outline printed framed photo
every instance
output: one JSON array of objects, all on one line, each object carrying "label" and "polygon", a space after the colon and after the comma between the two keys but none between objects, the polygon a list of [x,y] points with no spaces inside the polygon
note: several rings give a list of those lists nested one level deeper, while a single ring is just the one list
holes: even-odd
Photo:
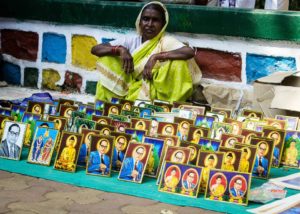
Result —
[{"label": "printed framed photo", "polygon": [[181,148],[182,147],[190,148],[191,152],[190,151],[190,156],[188,164],[195,165],[196,165],[197,161],[197,159],[198,155],[201,150],[201,145],[191,143],[183,141],[180,144]]},{"label": "printed framed photo", "polygon": [[92,116],[94,115],[98,116],[102,116],[103,115],[103,111],[102,110],[98,110],[90,107],[87,107],[85,112],[86,114],[86,119],[92,120]]},{"label": "printed framed photo", "polygon": [[132,118],[131,121],[131,128],[137,129],[140,130],[145,130],[149,131],[151,126],[152,121],[147,119],[141,118]]},{"label": "printed framed photo", "polygon": [[274,145],[274,140],[270,138],[258,137],[252,137],[249,144],[257,146],[257,152],[252,173],[252,176],[255,177],[259,178],[268,179],[272,161]]},{"label": "printed framed photo", "polygon": [[176,117],[174,119],[174,123],[177,123],[178,125],[178,130],[177,135],[181,141],[186,141],[188,136],[190,126],[194,124],[194,120],[184,118]]},{"label": "printed framed photo", "polygon": [[72,113],[73,111],[77,111],[78,109],[78,107],[76,106],[66,105],[62,104],[61,106],[60,104],[59,116],[63,116],[69,119],[72,117]]},{"label": "printed framed photo", "polygon": [[213,112],[206,112],[205,116],[214,117],[215,118],[214,122],[223,122],[225,118],[226,117],[222,114]]},{"label": "printed framed photo", "polygon": [[225,117],[226,118],[231,118],[232,113],[232,109],[228,109],[215,107],[212,107],[211,110],[211,112],[214,112],[219,114],[223,114]]},{"label": "printed framed photo", "polygon": [[71,116],[72,117],[68,118],[67,129],[67,131],[75,130],[75,120],[78,118],[86,118],[86,114],[82,112],[78,111],[72,111]]},{"label": "printed framed photo", "polygon": [[143,141],[143,137],[147,134],[147,131],[145,130],[140,130],[136,129],[126,128],[125,131],[126,134],[130,134],[132,136],[131,141],[134,142],[141,142]]},{"label": "printed framed photo", "polygon": [[161,106],[157,106],[152,104],[145,104],[145,108],[152,109],[154,113],[155,112],[165,112],[163,108]]},{"label": "printed framed photo", "polygon": [[11,115],[14,119],[14,121],[21,122],[22,120],[22,118],[24,114],[26,111],[26,107],[17,105],[12,105],[11,114]]},{"label": "printed framed photo", "polygon": [[282,159],[281,159],[283,166],[287,167],[296,168],[300,169],[300,131],[286,131],[285,139],[284,144]]},{"label": "printed framed photo", "polygon": [[122,110],[120,115],[125,116],[130,119],[133,118],[138,118],[140,114],[137,112],[132,111]]},{"label": "printed framed photo", "polygon": [[263,112],[256,111],[247,109],[244,109],[241,114],[241,116],[244,116],[248,118],[260,118],[261,121],[263,118]]},{"label": "printed framed photo", "polygon": [[155,111],[154,116],[158,117],[157,116],[161,118],[163,118],[162,122],[168,122],[173,123],[174,121],[175,116],[177,116],[177,113],[167,112],[168,113],[164,112],[156,112]]},{"label": "printed framed photo", "polygon": [[241,135],[242,129],[242,125],[243,123],[237,120],[235,120],[230,118],[226,118],[225,117],[224,122],[227,123],[231,124],[233,128],[232,130],[232,134],[239,135]]},{"label": "printed framed photo", "polygon": [[32,137],[34,134],[35,125],[36,121],[41,119],[42,115],[38,114],[36,114],[25,112],[22,119],[22,122],[28,124],[27,127],[25,137],[24,145],[28,146],[32,143],[31,142]]},{"label": "printed framed photo", "polygon": [[134,104],[134,102],[129,100],[121,99],[119,99],[119,104],[123,105],[122,106],[122,110],[131,111]]},{"label": "printed framed photo", "polygon": [[164,140],[165,141],[165,145],[170,146],[179,146],[179,140],[178,136],[173,136],[161,135],[157,135],[157,138],[160,138]]},{"label": "printed framed photo", "polygon": [[0,115],[7,116],[11,116],[12,110],[11,109],[1,108],[0,109]]},{"label": "printed framed photo", "polygon": [[286,121],[286,130],[296,130],[297,128],[297,126],[299,119],[298,117],[293,117],[282,115],[276,115],[275,118],[277,120],[282,120]]},{"label": "printed framed photo", "polygon": [[54,122],[45,120],[37,120],[35,123],[35,125],[32,137],[31,139],[33,139],[35,132],[36,134],[36,129],[39,127],[50,128],[54,129],[55,127],[55,126]]},{"label": "printed framed photo", "polygon": [[92,120],[96,122],[97,123],[101,124],[110,125],[112,121],[112,118],[106,116],[102,116],[92,115]]},{"label": "printed framed photo", "polygon": [[[57,107],[58,112],[61,108],[61,105],[65,105],[72,106],[76,103],[75,102],[74,100],[65,99],[61,98],[58,100]],[[63,116],[62,114],[61,116]]]},{"label": "printed framed photo", "polygon": [[233,203],[238,205],[242,205],[247,206],[248,204],[248,194],[250,190],[251,178],[251,174],[247,173],[233,172],[215,169],[210,169],[208,183],[204,199],[209,200],[219,201]]},{"label": "printed framed photo", "polygon": [[128,122],[130,122],[130,118],[126,116],[122,115],[119,115],[109,114],[108,117],[112,118],[113,121]]},{"label": "printed framed photo", "polygon": [[274,147],[272,161],[272,167],[279,167],[281,161],[283,149],[285,137],[285,131],[280,129],[276,129],[272,127],[266,126],[263,129],[263,136],[274,140]]},{"label": "printed framed photo", "polygon": [[200,167],[190,165],[174,163],[170,162],[166,162],[164,168],[163,174],[159,187],[159,191],[175,194],[177,194],[189,197],[197,198],[198,193],[199,191],[200,183],[202,175],[202,168]]},{"label": "printed framed photo", "polygon": [[131,123],[130,122],[126,122],[116,121],[113,120],[111,123],[111,125],[115,127],[116,129],[116,131],[121,132],[125,132],[125,128],[126,129],[131,127]]},{"label": "printed framed photo", "polygon": [[219,122],[214,122],[213,125],[211,132],[211,138],[218,140],[220,140],[222,135],[222,134],[227,133],[232,133],[232,129],[233,129],[232,125],[230,124]]},{"label": "printed framed photo", "polygon": [[286,128],[286,124],[288,123],[284,120],[278,120],[271,118],[264,118],[264,122],[265,121],[267,122],[267,126],[271,126],[277,129],[280,129],[285,130]]},{"label": "printed framed photo", "polygon": [[183,105],[179,107],[179,109],[186,110],[188,110],[192,112],[192,118],[190,119],[194,119],[198,116],[196,115],[204,115],[205,113],[205,107],[203,106],[195,106],[187,105]]},{"label": "printed framed photo", "polygon": [[95,129],[96,122],[94,121],[82,118],[75,118],[74,124],[71,129],[71,132],[75,132],[76,134],[76,132],[81,133],[81,131],[83,128],[88,129]]},{"label": "printed framed photo", "polygon": [[253,145],[243,144],[235,144],[235,148],[241,150],[242,152],[242,153],[239,166],[239,172],[243,172],[252,173],[254,165],[254,163],[256,156],[257,151],[257,147]]},{"label": "printed framed photo", "polygon": [[201,192],[205,192],[209,175],[209,171],[212,169],[221,169],[223,161],[224,155],[224,153],[222,152],[204,151],[200,151],[198,155],[197,162],[197,164],[195,165],[202,167],[203,169],[202,173],[201,188]]},{"label": "printed framed photo", "polygon": [[225,133],[223,135],[222,133],[221,140],[221,146],[228,148],[234,148],[235,144],[238,143],[242,144],[244,143],[244,139],[245,137],[240,135],[236,135]]},{"label": "printed framed photo", "polygon": [[95,136],[97,135],[93,135],[91,139],[91,144],[89,152],[89,156],[86,168],[86,173],[90,175],[95,175],[99,176],[110,177],[111,173],[113,148],[114,144],[114,137],[101,135]]},{"label": "printed framed photo", "polygon": [[105,103],[103,112],[103,116],[109,116],[107,115],[112,114],[119,115],[121,112],[122,106],[121,104]]},{"label": "printed framed photo", "polygon": [[192,105],[192,103],[180,101],[173,101],[173,108],[178,108],[183,109],[183,105],[193,106]]},{"label": "printed framed photo", "polygon": [[106,102],[103,100],[96,100],[95,103],[95,109],[99,110],[103,110],[104,108],[104,106]]},{"label": "printed framed photo", "polygon": [[83,141],[81,145],[77,162],[77,166],[86,168],[87,160],[89,156],[89,150],[91,145],[92,137],[93,136],[98,136],[101,134],[100,131],[96,130],[87,129],[82,127],[81,134],[83,134]]},{"label": "printed framed photo", "polygon": [[95,130],[99,130],[101,134],[102,135],[109,136],[112,131],[115,131],[115,127],[111,125],[102,124],[98,123],[96,123]]},{"label": "printed framed photo", "polygon": [[79,104],[78,107],[78,111],[84,113],[86,113],[86,110],[88,107],[93,108],[93,106],[91,106],[84,104]]},{"label": "printed framed photo", "polygon": [[190,126],[189,132],[188,134],[187,141],[197,144],[199,144],[200,138],[205,138],[209,137],[210,129],[208,128],[192,126]]},{"label": "printed framed photo", "polygon": [[151,145],[153,145],[151,150],[150,153],[149,159],[145,170],[145,176],[157,178],[161,166],[163,155],[165,145],[163,139],[148,137],[144,137],[143,139],[143,143],[153,144]]},{"label": "printed framed photo", "polygon": [[120,169],[125,156],[125,153],[127,149],[128,145],[131,140],[132,136],[129,134],[117,132],[111,132],[111,136],[115,137],[114,142],[113,154],[112,159],[112,171],[119,171]]},{"label": "printed framed photo", "polygon": [[242,153],[242,151],[238,149],[229,148],[221,147],[219,149],[220,152],[224,152],[225,153],[224,156],[222,168],[223,170],[232,171],[238,171],[239,169],[239,165]]},{"label": "printed framed photo", "polygon": [[0,115],[0,138],[1,140],[3,133],[6,120],[7,121],[14,121],[14,118],[10,116]]},{"label": "printed framed photo", "polygon": [[252,130],[242,129],[242,131],[241,135],[245,137],[244,142],[246,144],[250,144],[250,141],[252,137],[262,137],[263,133],[261,132],[254,131]]},{"label": "printed framed photo", "polygon": [[[153,110],[149,108],[139,107],[134,106],[133,109],[134,112],[139,113],[139,117],[144,118],[148,117],[147,116],[151,116],[153,114]],[[148,119],[150,118],[146,118]]]},{"label": "printed framed photo", "polygon": [[5,158],[15,160],[20,160],[24,141],[26,132],[27,124],[19,122],[9,121],[5,121],[2,137],[0,147],[0,158]]},{"label": "printed framed photo", "polygon": [[44,118],[48,116],[48,115],[55,116],[56,116],[57,110],[57,106],[53,104],[45,103],[44,112]]},{"label": "printed framed photo", "polygon": [[55,149],[56,142],[59,136],[59,130],[39,126],[36,130],[30,150],[28,156],[27,162],[35,164],[39,164],[48,166],[50,165],[54,149]]},{"label": "printed framed photo", "polygon": [[179,125],[175,123],[163,122],[159,122],[157,132],[159,134],[171,136],[173,135],[177,135],[178,126]]},{"label": "printed framed photo", "polygon": [[171,112],[171,110],[173,106],[172,104],[160,102],[154,101],[154,105],[159,106],[163,108],[163,112]]},{"label": "printed framed photo", "polygon": [[77,161],[79,154],[80,149],[83,139],[83,134],[62,131],[60,140],[59,144],[59,147],[57,151],[57,154],[54,166],[54,169],[71,172],[75,172],[76,170]]},{"label": "printed framed photo", "polygon": [[40,102],[28,101],[28,103],[27,112],[35,114],[44,114],[45,103]]},{"label": "printed framed photo", "polygon": [[67,118],[63,117],[53,116],[49,115],[48,117],[48,121],[50,121],[54,122],[54,128],[60,131],[66,130],[65,129],[67,122]]},{"label": "printed framed photo", "polygon": [[138,143],[130,142],[126,151],[124,160],[123,160],[118,179],[120,180],[137,183],[142,183],[142,182],[144,175],[145,170],[147,165],[151,150],[153,146],[154,145],[143,143]]},{"label": "printed framed photo", "polygon": [[260,122],[256,120],[252,120],[252,118],[246,118],[244,122],[243,123],[242,128],[245,129],[256,131],[257,122]]},{"label": "printed framed photo", "polygon": [[206,151],[218,151],[221,144],[221,141],[219,140],[217,140],[209,138],[200,138],[199,145],[201,145],[201,150]]},{"label": "printed framed photo", "polygon": [[193,116],[193,112],[191,110],[181,109],[176,109],[172,108],[171,112],[173,113],[177,113],[178,115],[178,117],[189,119],[195,120],[195,118]]},{"label": "printed framed photo", "polygon": [[134,102],[134,106],[145,108],[145,104],[151,104],[151,101],[147,100],[136,99]]},{"label": "printed framed photo", "polygon": [[208,128],[211,129],[214,121],[215,121],[215,117],[210,116],[198,115],[197,116],[195,120],[195,126],[200,127]]},{"label": "printed framed photo", "polygon": [[110,102],[113,104],[119,104],[120,99],[116,97],[112,97]]}]

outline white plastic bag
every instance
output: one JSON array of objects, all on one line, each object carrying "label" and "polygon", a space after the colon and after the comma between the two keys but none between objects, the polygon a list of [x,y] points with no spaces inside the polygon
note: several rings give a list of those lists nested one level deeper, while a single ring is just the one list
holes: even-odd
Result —
[{"label": "white plastic bag", "polygon": [[289,6],[289,0],[265,0],[265,9],[276,10],[288,10]]}]

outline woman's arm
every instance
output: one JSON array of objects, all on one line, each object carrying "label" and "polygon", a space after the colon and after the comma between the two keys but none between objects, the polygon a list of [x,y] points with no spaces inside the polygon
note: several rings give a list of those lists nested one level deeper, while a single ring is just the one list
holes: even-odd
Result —
[{"label": "woman's arm", "polygon": [[158,53],[151,56],[145,66],[143,73],[143,79],[146,79],[151,80],[152,78],[152,70],[157,60],[163,61],[168,60],[187,60],[195,56],[195,51],[191,48],[187,46],[184,46],[184,47],[174,50],[171,51]]},{"label": "woman's arm", "polygon": [[129,51],[129,50],[122,46],[113,46],[109,44],[98,44],[91,49],[91,53],[99,57],[106,56],[120,56],[120,57],[122,61],[122,67],[123,69],[127,74],[133,71],[134,69],[133,59]]}]

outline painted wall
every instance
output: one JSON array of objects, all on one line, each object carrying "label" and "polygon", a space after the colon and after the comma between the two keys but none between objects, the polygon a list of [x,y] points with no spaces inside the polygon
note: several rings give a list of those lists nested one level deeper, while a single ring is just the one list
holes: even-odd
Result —
[{"label": "painted wall", "polygon": [[[135,34],[134,29],[126,28],[116,28],[100,26],[55,24],[46,22],[34,21],[17,21],[13,19],[0,18],[1,42],[1,47],[3,54],[4,64],[0,79],[4,80],[12,84],[20,84],[25,86],[58,90],[65,90],[73,92],[79,92],[94,93],[96,84],[99,77],[95,68],[96,57],[90,54],[90,48],[98,43],[109,41],[127,34],[131,35]],[[197,48],[196,60],[203,73],[204,81],[212,83],[224,83],[229,86],[236,87],[242,87],[246,86],[258,78],[277,71],[300,70],[300,44],[292,41],[281,41],[244,38],[203,34],[177,33],[172,33],[172,35],[194,47]]]}]

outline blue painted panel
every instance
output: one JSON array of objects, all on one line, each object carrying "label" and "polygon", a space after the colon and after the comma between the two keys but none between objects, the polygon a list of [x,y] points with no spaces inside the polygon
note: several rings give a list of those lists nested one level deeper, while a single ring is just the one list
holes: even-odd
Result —
[{"label": "blue painted panel", "polygon": [[292,57],[280,57],[266,56],[254,54],[248,54],[247,52],[246,61],[246,67],[247,83],[251,83],[257,79],[262,77],[267,76],[278,71],[296,71],[296,59]]},{"label": "blue painted panel", "polygon": [[64,35],[61,35],[53,33],[44,33],[43,35],[42,54],[42,61],[45,62],[65,63],[66,59],[66,39]]},{"label": "blue painted panel", "polygon": [[101,41],[102,44],[106,44],[110,42],[111,41],[116,40],[112,38],[103,38],[101,39],[102,43]]},{"label": "blue painted panel", "polygon": [[20,85],[21,83],[21,77],[20,68],[19,66],[8,62],[4,62],[3,65],[3,66],[0,72],[1,79],[5,81],[10,84],[16,85]]}]

